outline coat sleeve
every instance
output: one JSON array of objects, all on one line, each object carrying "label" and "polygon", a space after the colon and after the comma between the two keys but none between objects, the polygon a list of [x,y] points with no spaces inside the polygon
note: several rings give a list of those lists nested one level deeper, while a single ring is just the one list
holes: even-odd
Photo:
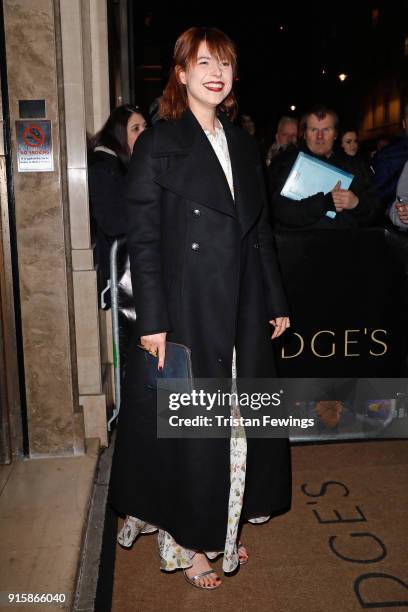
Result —
[{"label": "coat sleeve", "polygon": [[404,166],[398,181],[397,186],[397,196],[399,196],[405,200],[408,200],[408,161],[407,161]]},{"label": "coat sleeve", "polygon": [[330,210],[335,211],[333,200],[330,192],[326,195],[322,192],[300,200],[293,200],[281,195],[280,191],[275,193],[273,197],[274,211],[273,215],[274,221],[281,225],[291,228],[304,227],[313,224],[326,214]]},{"label": "coat sleeve", "polygon": [[404,150],[404,140],[402,139],[395,144],[386,147],[375,155],[372,162],[372,166],[374,171],[374,182],[380,199],[384,208],[389,206],[395,199],[396,187],[399,175],[401,171],[408,152],[408,147]]},{"label": "coat sleeve", "polygon": [[380,220],[383,211],[375,186],[368,172],[365,171],[361,164],[351,160],[351,164],[350,171],[355,175],[349,188],[359,199],[359,203],[357,207],[347,212],[356,218],[361,227],[371,226]]},{"label": "coat sleeve", "polygon": [[94,219],[105,235],[114,237],[126,234],[127,223],[126,218],[125,191],[125,176],[120,171],[117,158],[107,154],[108,159],[103,159],[96,162],[89,167],[88,174],[88,179],[92,213]]},{"label": "coat sleeve", "polygon": [[267,301],[268,314],[271,319],[276,317],[289,316],[289,309],[283,285],[274,238],[269,218],[268,203],[265,185],[265,174],[263,166],[259,158],[257,165],[257,172],[263,198],[263,204],[261,214],[258,223],[258,231],[260,255],[261,262]]},{"label": "coat sleeve", "polygon": [[152,158],[151,152],[154,134],[153,128],[142,133],[135,144],[127,179],[127,199],[128,221],[127,237],[132,283],[133,295],[137,319],[136,324],[140,336],[169,331],[171,326],[168,314],[163,278],[161,254],[161,206],[162,194],[161,187],[153,180],[160,171],[160,160]]},{"label": "coat sleeve", "polygon": [[[408,200],[408,161],[405,164],[397,185],[397,196],[399,196],[405,200]],[[402,222],[399,217],[396,208],[396,200],[389,209],[387,213],[392,223],[396,226],[406,231],[408,230],[408,225]]]}]

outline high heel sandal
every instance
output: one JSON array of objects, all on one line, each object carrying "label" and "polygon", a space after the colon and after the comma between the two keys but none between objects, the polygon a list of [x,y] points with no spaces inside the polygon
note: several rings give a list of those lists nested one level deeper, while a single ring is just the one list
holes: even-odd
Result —
[{"label": "high heel sandal", "polygon": [[198,588],[206,590],[213,590],[220,587],[222,583],[218,576],[219,583],[211,586],[207,586],[199,584],[199,580],[203,577],[212,573],[216,574],[215,570],[211,569],[201,572],[191,577],[188,576],[185,569],[183,569],[183,574],[186,581],[192,585]]}]

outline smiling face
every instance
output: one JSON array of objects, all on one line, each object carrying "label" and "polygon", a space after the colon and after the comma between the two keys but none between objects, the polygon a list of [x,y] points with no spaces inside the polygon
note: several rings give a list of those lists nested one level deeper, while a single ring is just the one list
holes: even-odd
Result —
[{"label": "smiling face", "polygon": [[358,137],[355,131],[348,131],[343,134],[341,141],[341,145],[344,151],[347,155],[354,156],[358,153]]},{"label": "smiling face", "polygon": [[326,114],[321,120],[316,115],[312,114],[307,117],[307,124],[305,134],[306,143],[310,151],[318,155],[329,157],[332,152],[336,136],[335,121],[334,117],[330,114]]},{"label": "smiling face", "polygon": [[185,70],[179,70],[178,74],[180,80],[186,87],[188,102],[191,110],[206,110],[210,109],[214,110],[228,95],[232,89],[233,79],[233,72],[231,64],[226,58],[222,58],[214,57],[210,52],[205,41],[202,41],[199,46],[195,63],[190,63]]}]

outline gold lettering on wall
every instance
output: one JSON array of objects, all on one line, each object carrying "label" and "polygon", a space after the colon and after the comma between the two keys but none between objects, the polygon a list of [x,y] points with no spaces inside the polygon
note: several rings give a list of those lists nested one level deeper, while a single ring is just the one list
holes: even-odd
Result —
[{"label": "gold lettering on wall", "polygon": [[386,343],[376,338],[375,335],[377,332],[381,332],[386,335],[387,335],[387,331],[382,329],[378,329],[373,331],[371,335],[371,339],[376,343],[382,345],[384,348],[383,352],[379,353],[376,353],[370,350],[369,353],[374,356],[381,356],[385,354],[387,352],[388,348]]},{"label": "gold lettering on wall", "polygon": [[349,334],[354,333],[354,332],[358,333],[360,330],[356,329],[353,329],[349,330],[345,330],[344,347],[344,357],[360,356],[360,353],[349,353],[348,350],[348,345],[353,343],[358,344],[358,340],[349,340]]},{"label": "gold lettering on wall", "polygon": [[335,333],[333,331],[329,330],[321,330],[317,332],[316,332],[312,338],[311,343],[311,347],[312,353],[316,356],[320,358],[327,358],[331,357],[335,355],[335,350],[336,346],[334,342],[332,344],[332,350],[329,354],[325,355],[319,354],[315,349],[315,342],[318,337],[323,334],[328,334],[334,337],[335,337]]},{"label": "gold lettering on wall", "polygon": [[[310,344],[310,350],[312,354],[318,358],[329,358],[335,356],[337,345],[340,349],[341,343],[336,344],[336,332],[332,330],[319,330],[311,337]],[[361,329],[350,329],[344,330],[343,357],[361,357],[361,352],[351,352],[351,344],[355,344],[358,346],[353,350],[358,350],[359,339],[353,339],[352,335],[362,333],[366,336],[369,332],[368,328]],[[386,342],[378,338],[379,334],[387,335],[387,331],[383,329],[371,330],[370,337],[371,341],[384,349],[380,352],[376,352],[370,348],[369,355],[377,357],[383,356],[387,353],[388,349]],[[282,346],[281,355],[281,359],[286,359],[299,357],[304,351],[306,346],[307,353],[309,346],[307,337],[306,339],[299,333],[293,332],[292,336],[296,336],[299,342],[299,349],[293,354],[289,354],[285,353],[285,346]],[[323,334],[327,334],[333,338],[330,351],[329,353],[325,354],[318,352],[318,340]]]},{"label": "gold lettering on wall", "polygon": [[300,348],[298,352],[296,354],[292,355],[285,355],[285,348],[283,345],[282,349],[281,354],[282,359],[294,358],[298,356],[303,352],[304,346],[304,342],[303,337],[299,334],[295,332],[294,333],[293,335],[297,336],[300,340]]}]

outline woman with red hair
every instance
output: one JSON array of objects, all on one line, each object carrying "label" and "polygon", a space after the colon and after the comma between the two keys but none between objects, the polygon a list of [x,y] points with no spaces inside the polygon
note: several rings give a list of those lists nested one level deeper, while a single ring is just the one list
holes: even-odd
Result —
[{"label": "woman with red hair", "polygon": [[158,529],[161,570],[183,569],[186,580],[198,588],[215,589],[222,583],[208,561],[223,553],[223,572],[230,572],[248,561],[248,554],[238,537],[244,521],[260,523],[290,507],[290,456],[288,439],[247,438],[233,428],[231,438],[167,439],[156,437],[156,393],[147,387],[144,356],[137,344],[158,356],[158,368],[164,367],[167,340],[190,347],[194,378],[228,379],[236,375],[247,378],[269,378],[275,376],[272,341],[290,325],[268,218],[262,167],[254,139],[232,123],[238,109],[232,87],[236,69],[235,45],[223,32],[212,28],[191,28],[181,35],[175,45],[174,64],[160,104],[161,120],[139,137],[135,147],[128,176],[128,245],[137,321],[131,347],[112,469],[110,501],[115,509],[128,516],[117,538],[121,546],[130,547],[137,535]]}]

